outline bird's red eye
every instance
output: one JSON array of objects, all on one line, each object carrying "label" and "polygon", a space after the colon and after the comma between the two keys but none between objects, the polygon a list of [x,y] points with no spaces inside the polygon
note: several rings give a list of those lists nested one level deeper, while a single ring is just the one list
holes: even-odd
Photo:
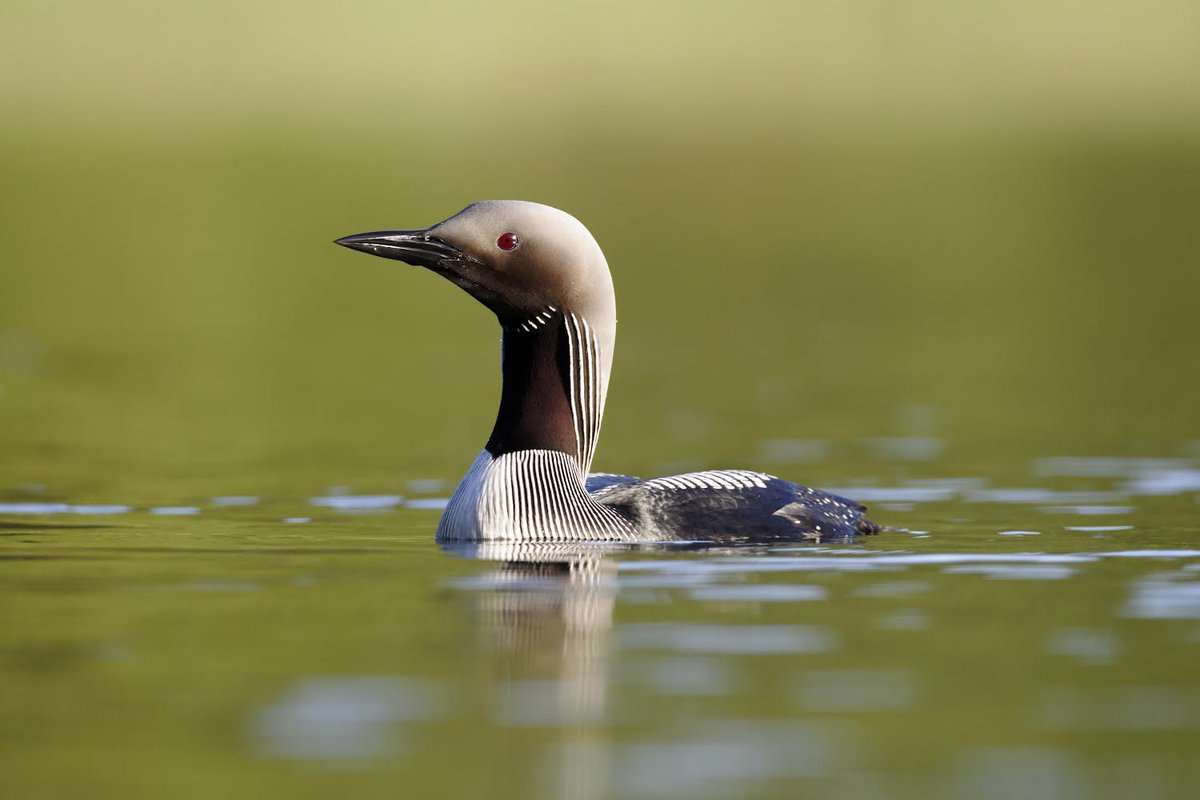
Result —
[{"label": "bird's red eye", "polygon": [[496,243],[499,248],[506,251],[510,251],[516,249],[520,243],[517,235],[511,232],[505,232],[498,238]]}]

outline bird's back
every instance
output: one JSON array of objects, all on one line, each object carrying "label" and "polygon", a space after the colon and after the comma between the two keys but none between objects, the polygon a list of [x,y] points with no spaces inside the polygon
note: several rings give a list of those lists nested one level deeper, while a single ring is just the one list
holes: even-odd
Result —
[{"label": "bird's back", "polygon": [[877,533],[880,528],[864,517],[865,507],[851,500],[762,473],[743,470],[716,470],[645,480],[620,476],[593,476],[588,487],[597,502],[612,509],[632,523],[642,540],[678,540],[735,543],[793,541],[825,541]]}]

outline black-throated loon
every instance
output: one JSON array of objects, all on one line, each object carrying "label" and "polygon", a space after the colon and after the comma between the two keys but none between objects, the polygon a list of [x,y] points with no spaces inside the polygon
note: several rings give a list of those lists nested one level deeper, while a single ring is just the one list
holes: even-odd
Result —
[{"label": "black-throated loon", "polygon": [[589,474],[601,424],[613,354],[616,323],[614,288],[604,254],[588,230],[570,214],[545,205],[522,201],[477,201],[448,219],[425,229],[366,233],[339,238],[336,244],[430,269],[459,286],[496,314],[502,328],[502,393],[493,433],[453,494],[436,530],[438,541],[503,540],[521,542],[609,541],[616,542],[708,541],[724,543],[831,539],[878,532],[878,528],[863,517],[864,508],[852,501],[751,470],[713,470],[645,480],[623,476]]}]

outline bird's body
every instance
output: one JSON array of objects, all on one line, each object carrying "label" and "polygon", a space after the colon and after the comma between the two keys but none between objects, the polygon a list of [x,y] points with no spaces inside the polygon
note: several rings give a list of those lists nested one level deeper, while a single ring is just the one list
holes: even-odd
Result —
[{"label": "bird's body", "polygon": [[591,234],[572,216],[544,205],[519,201],[488,201],[474,204],[444,222],[417,231],[388,231],[345,237],[338,244],[430,268],[463,288],[495,313],[503,329],[501,401],[492,435],[454,492],[436,532],[440,541],[603,542],[707,541],[724,543],[819,540],[874,533],[879,529],[863,517],[864,508],[851,501],[755,471],[719,470],[646,480],[612,475],[589,476],[606,398],[616,328],[615,299],[607,262]]}]

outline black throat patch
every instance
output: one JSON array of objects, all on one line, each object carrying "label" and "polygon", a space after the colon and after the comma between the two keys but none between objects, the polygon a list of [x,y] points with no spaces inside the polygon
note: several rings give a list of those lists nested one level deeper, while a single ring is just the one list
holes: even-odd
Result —
[{"label": "black throat patch", "polygon": [[494,456],[521,450],[538,449],[563,452],[577,458],[578,452],[570,395],[570,350],[567,335],[560,316],[556,315],[547,324],[529,331],[505,330],[502,348],[502,368],[503,384],[500,405],[493,431],[485,448]]}]

